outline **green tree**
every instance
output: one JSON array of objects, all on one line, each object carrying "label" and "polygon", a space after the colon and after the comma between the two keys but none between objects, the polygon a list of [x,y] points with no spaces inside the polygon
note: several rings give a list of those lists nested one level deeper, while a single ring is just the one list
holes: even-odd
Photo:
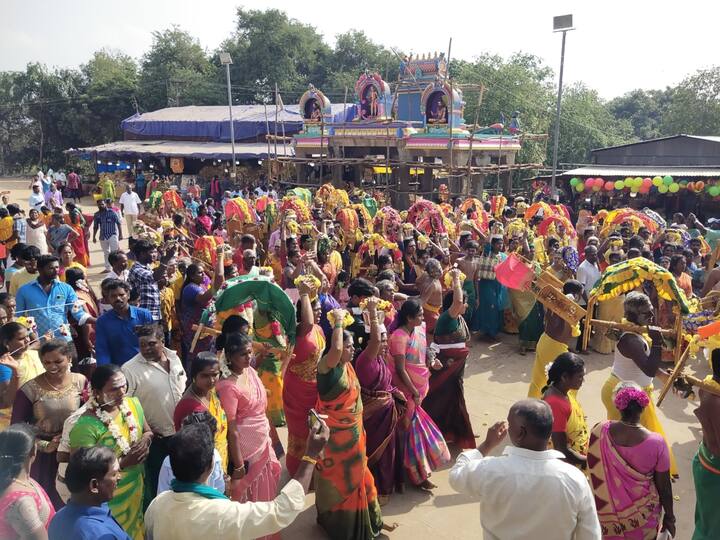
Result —
[{"label": "green tree", "polygon": [[[263,11],[238,8],[236,32],[220,46],[220,50],[230,52],[234,62],[231,68],[234,101],[241,103],[256,103],[263,100],[272,101],[276,83],[285,101],[289,103],[298,100],[308,82],[322,88],[327,79],[327,63],[331,53],[330,47],[322,41],[322,37],[313,27],[289,18],[284,12],[274,9]],[[219,64],[216,54],[212,60],[215,65]],[[224,84],[224,75],[218,78]]]},{"label": "green tree", "polygon": [[662,130],[665,135],[671,135],[682,133],[701,135],[716,135],[720,126],[720,65],[711,68],[698,71],[684,80],[671,91],[671,102],[668,112],[663,116]]},{"label": "green tree", "polygon": [[352,30],[336,36],[336,44],[328,63],[328,80],[324,89],[336,97],[344,98],[344,88],[348,88],[348,101],[352,100],[354,85],[360,75],[365,69],[378,72],[389,83],[396,81],[398,77],[400,60],[392,51],[370,40],[362,31]]},{"label": "green tree", "polygon": [[[560,137],[558,153],[558,163],[586,163],[590,156],[590,150],[598,148],[620,144],[632,141],[633,136],[632,125],[628,120],[615,118],[605,102],[601,99],[596,91],[587,87],[581,83],[576,83],[564,89],[560,121]],[[548,151],[547,162],[551,164],[552,156],[552,145],[548,143]],[[551,134],[554,130],[554,117],[549,128]]]},{"label": "green tree", "polygon": [[153,43],[150,50],[142,57],[139,83],[140,105],[143,110],[155,110],[169,106],[215,104],[221,103],[223,87],[218,85],[216,81],[219,69],[211,63],[206,53],[197,40],[185,31],[175,26],[164,31],[153,33]]},{"label": "green tree", "polygon": [[[522,128],[525,133],[542,134],[548,133],[550,117],[554,102],[553,71],[541,59],[531,54],[517,53],[506,59],[497,55],[484,54],[478,57],[475,62],[451,61],[451,76],[460,85],[472,85],[464,89],[465,109],[464,114],[467,124],[473,124],[477,116],[479,126],[485,126],[497,122],[504,116],[507,124],[515,110],[519,113]],[[532,142],[528,141],[523,144],[523,149],[518,157],[518,161],[538,163],[545,161],[546,141]],[[475,87],[481,83],[485,88],[482,97],[482,102],[478,110],[479,92]]]},{"label": "green tree", "polygon": [[646,140],[663,136],[663,122],[671,104],[672,94],[671,89],[661,90],[645,90],[637,89],[613,99],[608,104],[609,111],[618,119],[627,120],[632,124],[634,137],[640,140]]}]

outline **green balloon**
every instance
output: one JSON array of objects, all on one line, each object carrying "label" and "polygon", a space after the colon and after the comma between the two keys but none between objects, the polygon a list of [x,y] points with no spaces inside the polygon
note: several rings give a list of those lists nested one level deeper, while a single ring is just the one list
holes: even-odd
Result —
[{"label": "green balloon", "polygon": [[579,192],[585,191],[584,190],[584,184],[581,182],[574,186],[576,191]]},{"label": "green balloon", "polygon": [[677,183],[671,183],[668,189],[670,193],[676,193],[679,191],[680,187],[681,186]]},{"label": "green balloon", "polygon": [[667,175],[663,177],[663,184],[667,186],[668,186],[673,183],[673,179],[672,176],[668,175]]},{"label": "green balloon", "polygon": [[580,181],[577,177],[573,177],[570,181],[570,185],[573,187],[575,187]]},{"label": "green balloon", "polygon": [[714,197],[720,195],[720,187],[716,186],[712,186],[709,190],[709,194]]},{"label": "green balloon", "polygon": [[620,181],[615,182],[615,189],[620,190],[624,189],[625,187],[625,182],[622,180],[618,180]]},{"label": "green balloon", "polygon": [[668,192],[668,186],[664,184],[658,187],[658,189],[659,193],[664,194]]}]

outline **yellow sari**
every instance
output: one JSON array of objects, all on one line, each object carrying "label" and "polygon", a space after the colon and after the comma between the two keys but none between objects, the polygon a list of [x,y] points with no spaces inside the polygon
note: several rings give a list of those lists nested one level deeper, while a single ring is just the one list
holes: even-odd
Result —
[{"label": "yellow sari", "polygon": [[216,391],[212,390],[209,395],[209,405],[208,410],[215,420],[217,424],[217,428],[214,441],[216,449],[220,455],[223,467],[223,471],[227,471],[228,461],[228,445],[227,441],[228,425],[226,414],[222,406]]},{"label": "yellow sari", "polygon": [[[18,390],[26,383],[46,371],[40,361],[37,350],[27,350],[18,361],[19,365],[18,374]],[[4,429],[10,425],[12,406],[4,409],[0,409],[0,430]]]},{"label": "yellow sari", "polygon": [[549,336],[544,332],[537,343],[535,359],[532,370],[532,374],[530,386],[528,392],[528,398],[542,399],[542,390],[547,384],[547,377],[545,371],[546,365],[553,362],[562,353],[568,352],[568,348],[567,344],[559,342]]}]

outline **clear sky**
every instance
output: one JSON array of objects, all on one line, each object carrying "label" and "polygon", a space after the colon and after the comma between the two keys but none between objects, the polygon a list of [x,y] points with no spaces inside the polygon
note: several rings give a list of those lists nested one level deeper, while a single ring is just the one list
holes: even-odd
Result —
[{"label": "clear sky", "polygon": [[583,81],[607,99],[636,88],[651,89],[677,84],[688,74],[718,62],[717,27],[720,4],[712,1],[686,0],[679,4],[665,0],[610,0],[596,1],[578,0],[432,1],[426,0],[371,2],[346,1],[304,2],[297,0],[81,0],[0,0],[0,70],[22,70],[27,62],[36,61],[57,67],[74,67],[87,61],[94,51],[104,47],[119,50],[138,58],[151,46],[151,32],[176,24],[197,37],[205,48],[213,50],[234,29],[236,5],[257,9],[273,7],[286,11],[291,17],[316,27],[331,45],[337,34],[353,29],[363,30],[373,41],[408,52],[422,53],[447,50],[448,40],[452,37],[452,56],[470,60],[483,51],[507,55],[520,50],[536,54],[558,72],[561,36],[552,32],[552,16],[573,13],[576,30],[568,34],[565,68],[566,81]]}]

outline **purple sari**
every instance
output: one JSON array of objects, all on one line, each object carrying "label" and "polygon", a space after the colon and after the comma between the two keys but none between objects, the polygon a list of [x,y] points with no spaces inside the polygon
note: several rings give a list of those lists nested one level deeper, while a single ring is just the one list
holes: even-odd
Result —
[{"label": "purple sari", "polygon": [[393,392],[398,392],[392,383],[392,374],[381,355],[371,359],[364,349],[355,361],[355,371],[361,386],[361,397],[363,405],[363,422],[366,433],[366,452],[369,467],[375,480],[376,487],[380,495],[390,495],[393,491],[394,485],[402,482],[403,471],[402,460],[402,439],[397,428],[400,414]]}]

